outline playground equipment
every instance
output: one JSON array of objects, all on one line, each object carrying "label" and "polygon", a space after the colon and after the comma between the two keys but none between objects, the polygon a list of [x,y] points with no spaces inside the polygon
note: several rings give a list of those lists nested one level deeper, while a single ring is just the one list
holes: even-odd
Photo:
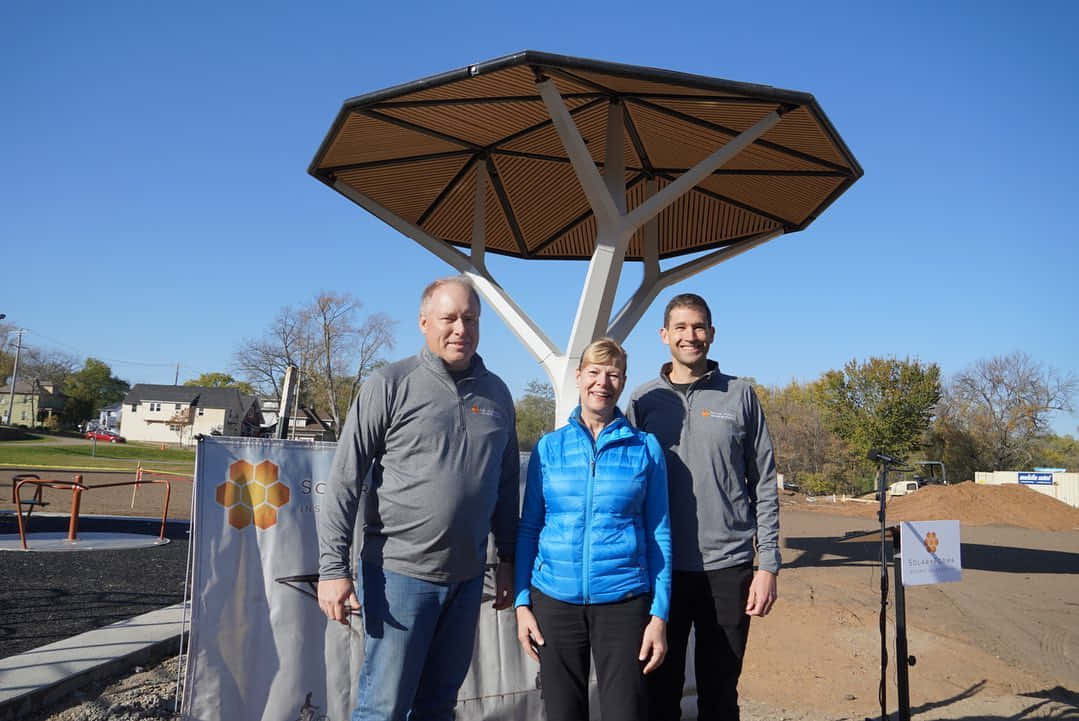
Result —
[{"label": "playground equipment", "polygon": [[[19,474],[12,477],[12,496],[16,511],[20,543],[23,550],[30,550],[27,539],[28,527],[34,508],[45,507],[50,503],[44,500],[43,491],[47,488],[72,492],[68,528],[66,540],[68,544],[76,544],[79,540],[78,532],[81,502],[84,493],[100,489],[133,486],[132,507],[134,506],[134,494],[142,484],[164,485],[160,530],[157,539],[157,543],[166,543],[165,532],[171,493],[172,479],[192,480],[182,475],[144,469],[139,464],[135,480],[89,485],[85,483],[82,474],[75,474],[73,480],[43,479],[36,474]],[[33,488],[32,496],[24,500],[21,493],[26,485]],[[160,478],[147,478],[148,473],[168,477]]]}]

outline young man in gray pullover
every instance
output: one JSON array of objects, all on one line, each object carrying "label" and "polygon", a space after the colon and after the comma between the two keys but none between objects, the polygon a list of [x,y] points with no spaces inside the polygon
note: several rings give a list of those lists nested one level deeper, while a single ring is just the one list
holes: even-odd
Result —
[{"label": "young man in gray pullover", "polygon": [[[455,277],[433,282],[422,294],[419,322],[426,344],[419,354],[377,370],[364,384],[349,413],[339,441],[318,526],[320,556],[318,602],[328,618],[347,624],[349,610],[363,607],[364,658],[358,681],[358,702],[353,721],[411,719],[418,721],[452,719],[457,693],[470,664],[482,594],[488,536],[493,529],[499,560],[496,570],[496,610],[510,607],[519,493],[519,460],[513,401],[505,384],[486,368],[478,354],[480,301],[467,279]],[[351,568],[353,531],[360,502],[364,513],[359,595],[354,588]],[[361,483],[371,469],[371,484],[361,492]]]},{"label": "young man in gray pullover", "polygon": [[[667,455],[673,566],[671,604],[668,626],[668,655],[664,664],[649,676],[649,721],[676,721],[680,718],[688,638],[692,626],[696,628],[695,665],[699,720],[704,721],[738,721],[737,686],[748,636],[750,616],[767,616],[776,598],[776,579],[780,564],[778,490],[772,443],[759,402],[750,384],[723,373],[706,355],[715,335],[709,308],[700,296],[682,293],[668,303],[660,336],[671,352],[671,362],[664,365],[658,378],[639,387],[632,395],[627,416],[639,428],[657,436]],[[753,571],[753,557],[758,557],[759,568]]]}]

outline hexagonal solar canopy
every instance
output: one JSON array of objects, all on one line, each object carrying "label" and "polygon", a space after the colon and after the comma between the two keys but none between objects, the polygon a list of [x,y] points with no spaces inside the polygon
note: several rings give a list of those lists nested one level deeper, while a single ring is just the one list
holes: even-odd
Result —
[{"label": "hexagonal solar canopy", "polygon": [[[622,150],[626,210],[631,211],[646,199],[646,181],[654,179],[659,190],[774,110],[781,114],[780,120],[732,159],[708,175],[658,215],[658,256],[662,258],[727,246],[771,230],[787,233],[804,229],[863,173],[861,168],[811,94],[664,70],[525,51],[346,100],[308,171],[331,187],[340,182],[435,238],[457,246],[469,246],[473,233],[473,187],[478,166],[487,170],[485,213],[486,251],[533,259],[587,259],[593,255],[598,225],[536,84],[551,79],[601,173],[606,169],[605,135],[611,103],[620,108],[625,129]],[[625,259],[644,259],[643,228],[637,228],[625,249]]]},{"label": "hexagonal solar canopy", "polygon": [[[784,234],[804,229],[863,173],[811,94],[662,70],[526,51],[347,100],[309,167],[309,173],[462,272],[546,370],[557,394],[556,418],[565,418],[575,403],[574,370],[586,343],[604,334],[622,342],[661,290]],[[487,251],[531,260],[588,259],[590,263],[569,339],[562,348],[553,343],[492,276],[484,259]],[[642,283],[616,313],[613,305],[625,260],[643,260]],[[659,259],[696,254],[664,269]]]}]

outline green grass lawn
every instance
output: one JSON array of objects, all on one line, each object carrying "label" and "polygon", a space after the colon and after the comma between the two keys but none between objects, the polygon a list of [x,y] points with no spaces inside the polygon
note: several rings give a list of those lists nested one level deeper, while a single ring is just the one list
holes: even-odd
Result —
[{"label": "green grass lawn", "polygon": [[144,466],[180,473],[194,473],[194,449],[167,448],[162,450],[159,445],[135,443],[121,444],[97,443],[96,451],[90,441],[68,444],[49,443],[50,439],[41,440],[0,442],[0,466],[97,469],[135,470],[140,460]]}]

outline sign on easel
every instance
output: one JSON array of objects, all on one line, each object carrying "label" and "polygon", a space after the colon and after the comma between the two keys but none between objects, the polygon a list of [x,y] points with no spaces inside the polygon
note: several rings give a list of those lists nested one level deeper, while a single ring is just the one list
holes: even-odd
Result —
[{"label": "sign on easel", "polygon": [[960,525],[956,519],[933,521],[905,522],[900,523],[901,577],[904,586],[922,585],[961,581],[961,569]]}]

